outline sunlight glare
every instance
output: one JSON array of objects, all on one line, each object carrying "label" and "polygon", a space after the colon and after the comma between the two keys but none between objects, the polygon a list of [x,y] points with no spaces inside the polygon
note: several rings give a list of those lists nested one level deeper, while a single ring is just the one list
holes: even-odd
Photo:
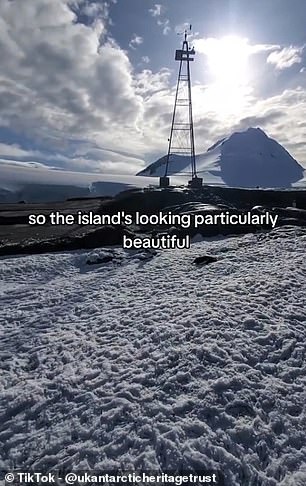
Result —
[{"label": "sunlight glare", "polygon": [[209,71],[212,78],[211,83],[208,88],[207,96],[212,109],[218,113],[226,115],[235,112],[241,112],[247,101],[250,90],[248,86],[248,60],[251,50],[247,39],[242,38],[235,36],[229,36],[218,39],[212,38],[206,40],[205,45],[205,53],[207,58]]},{"label": "sunlight glare", "polygon": [[206,52],[208,59],[209,68],[217,83],[223,82],[235,85],[245,83],[247,76],[247,69],[248,59],[250,51],[247,39],[241,38],[234,36],[228,36],[220,39],[207,39],[207,45]]}]

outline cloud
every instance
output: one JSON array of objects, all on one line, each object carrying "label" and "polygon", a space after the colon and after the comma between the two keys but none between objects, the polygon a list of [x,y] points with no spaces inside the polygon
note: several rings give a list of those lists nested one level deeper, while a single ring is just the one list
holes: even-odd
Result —
[{"label": "cloud", "polygon": [[304,131],[303,124],[306,102],[306,90],[300,87],[293,89],[287,89],[277,95],[263,99],[255,100],[253,105],[248,107],[247,112],[247,116],[231,126],[235,129],[244,129],[250,126],[259,126],[264,128],[272,138],[274,138],[286,148],[296,160],[306,167],[306,152],[304,138]]},{"label": "cloud", "polygon": [[[239,40],[241,45],[245,49],[247,54],[250,55],[272,51],[281,47],[279,45],[271,44],[251,44],[247,38],[241,38],[241,39],[237,37],[237,45]],[[197,38],[193,40],[193,43],[197,52],[201,53],[206,55],[210,53],[212,48],[216,48],[222,42],[222,38],[210,37],[205,37],[203,38]],[[230,40],[233,36],[228,36]]]},{"label": "cloud", "polygon": [[159,17],[162,13],[164,9],[164,7],[160,4],[155,4],[153,8],[149,9],[149,13],[154,17]]},{"label": "cloud", "polygon": [[130,41],[129,45],[132,49],[136,49],[137,47],[143,43],[143,38],[140,36],[136,34],[133,34],[131,41]]},{"label": "cloud", "polygon": [[87,17],[86,21],[91,21],[93,22],[97,20],[97,18],[101,18],[104,20],[108,20],[109,16],[109,11],[110,3],[107,1],[100,2],[87,0],[69,0],[66,2],[79,17],[82,15]]},{"label": "cloud", "polygon": [[114,152],[110,150],[101,148],[92,144],[83,143],[73,150],[67,155],[49,151],[27,151],[22,149],[18,146],[5,144],[0,143],[0,163],[11,164],[26,167],[30,166],[50,168],[56,169],[60,167],[66,170],[85,171],[98,173],[129,174],[135,174],[144,163],[142,158],[121,152]]},{"label": "cloud", "polygon": [[143,63],[148,64],[150,62],[150,58],[147,56],[142,56],[141,60],[142,62]]},{"label": "cloud", "polygon": [[[145,165],[143,157],[155,150],[164,150],[159,144],[161,130],[158,117],[148,120],[150,110],[157,102],[152,98],[157,90],[166,90],[169,80],[167,69],[155,74],[149,70],[136,74],[126,52],[107,34],[106,19],[99,18],[94,22],[78,21],[78,15],[87,6],[80,2],[73,2],[73,9],[67,0],[29,0],[5,0],[0,3],[0,54],[2,59],[0,93],[0,126],[32,142],[33,146],[43,147],[40,151],[25,151],[21,145],[0,144],[0,156],[25,163],[29,161],[78,170],[105,171],[135,173]],[[81,154],[73,147],[80,140],[86,141],[86,150]],[[92,147],[97,147],[99,157],[92,157]],[[134,38],[138,44],[141,40]]]},{"label": "cloud", "polygon": [[162,27],[163,36],[164,35],[168,35],[171,31],[170,23],[169,19],[162,19],[164,20],[159,20],[158,19],[157,24]]},{"label": "cloud", "polygon": [[136,93],[143,95],[145,100],[154,93],[158,92],[159,93],[166,89],[167,90],[169,86],[169,81],[171,72],[168,68],[163,68],[157,73],[153,73],[150,69],[145,69],[139,73],[135,75],[135,89]]},{"label": "cloud", "polygon": [[[156,72],[146,68],[136,73],[127,54],[108,33],[109,9],[98,10],[104,2],[86,2],[78,0],[0,0],[0,53],[1,63],[0,104],[0,127],[20,135],[20,142],[14,145],[0,144],[0,157],[82,171],[135,173],[149,161],[166,152],[175,92],[169,69],[164,68]],[[251,97],[243,111],[224,118],[210,108],[207,102],[207,88],[203,83],[193,88],[195,126],[197,148],[202,151],[240,123],[264,122],[270,134],[281,141],[287,139],[297,160],[306,161],[305,147],[300,144],[304,129],[297,120],[303,120],[306,101],[305,90],[293,88],[275,97],[259,100]],[[268,52],[277,51],[278,47],[258,44],[249,46],[251,52]],[[162,7],[157,15],[151,14],[168,33],[170,27],[168,19],[164,19]],[[25,138],[33,142],[33,150],[25,150],[21,141]],[[150,60],[143,55],[142,62],[146,63]],[[278,116],[269,116],[272,112]]]},{"label": "cloud", "polygon": [[165,18],[164,16],[165,8],[163,5],[159,4],[155,4],[154,7],[148,10],[152,17],[157,18],[157,25],[161,27],[162,29],[163,35],[167,35],[170,33],[171,29],[170,23],[169,19]]},{"label": "cloud", "polygon": [[304,47],[284,47],[284,48],[274,51],[270,53],[267,59],[267,63],[275,65],[276,69],[281,70],[288,68],[294,65],[294,64],[298,64],[302,62],[302,55]]},{"label": "cloud", "polygon": [[250,127],[256,127],[258,126],[264,128],[270,125],[276,121],[279,121],[284,115],[283,111],[275,110],[268,110],[267,112],[262,114],[256,115],[251,115],[241,119],[234,129],[237,130],[245,130]]},{"label": "cloud", "polygon": [[281,46],[276,44],[262,44],[258,43],[260,44],[249,44],[249,50],[250,54],[255,54],[269,52],[276,50],[281,48]]},{"label": "cloud", "polygon": [[32,161],[24,161],[24,162],[12,160],[2,159],[0,157],[0,166],[1,168],[6,167],[15,166],[23,168],[35,168],[48,169],[52,169],[48,166],[44,164]]},{"label": "cloud", "polygon": [[8,158],[15,157],[20,158],[33,156],[36,153],[33,151],[29,151],[22,149],[19,145],[15,144],[8,144],[0,143],[0,157]]},{"label": "cloud", "polygon": [[88,25],[78,22],[78,16],[66,0],[26,0],[17,0],[11,1],[5,0],[0,3],[0,53],[2,61],[1,68],[0,103],[0,125],[23,134],[34,140],[42,140],[46,143],[52,144],[56,140],[87,138],[108,145],[125,143],[131,139],[131,134],[137,130],[137,124],[143,113],[143,99],[135,93],[133,68],[125,51],[120,48],[113,39],[107,37],[103,19],[99,19]]}]

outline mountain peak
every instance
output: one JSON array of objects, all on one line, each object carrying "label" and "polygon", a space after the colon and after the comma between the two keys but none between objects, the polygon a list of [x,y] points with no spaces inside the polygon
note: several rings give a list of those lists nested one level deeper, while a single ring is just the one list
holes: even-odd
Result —
[{"label": "mountain peak", "polygon": [[228,142],[229,141],[234,141],[239,143],[241,139],[246,139],[251,143],[253,139],[253,141],[266,138],[265,139],[269,138],[267,135],[261,128],[257,127],[250,127],[243,131],[241,131],[233,132],[230,136],[226,137],[224,137],[216,142],[212,146],[208,148],[207,152],[209,152],[215,149],[216,147]]},{"label": "mountain peak", "polygon": [[[196,155],[197,173],[208,183],[227,185],[233,187],[289,187],[303,178],[304,169],[289,153],[286,149],[275,140],[271,138],[259,127],[250,127],[246,130],[232,133],[229,137],[222,138],[209,148],[206,153]],[[191,172],[190,158],[173,155],[170,160],[169,167],[169,174],[184,175]],[[137,175],[156,176],[164,175],[166,160],[165,156],[143,170]]]}]

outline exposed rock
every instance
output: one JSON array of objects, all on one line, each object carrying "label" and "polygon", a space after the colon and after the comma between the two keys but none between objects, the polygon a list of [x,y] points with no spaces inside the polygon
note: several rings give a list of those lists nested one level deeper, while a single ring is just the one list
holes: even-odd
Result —
[{"label": "exposed rock", "polygon": [[[139,211],[147,215],[170,211],[174,214],[200,214],[219,213],[225,211],[236,213],[250,211],[261,214],[268,210],[278,215],[277,226],[289,225],[306,226],[306,191],[300,190],[281,191],[277,190],[251,190],[204,186],[196,195],[193,190],[187,188],[144,191],[129,191],[111,200],[99,199],[89,200],[83,199],[58,203],[32,204],[0,204],[0,255],[25,254],[97,248],[116,245],[121,247],[124,234],[132,238],[136,236],[147,235],[153,237],[164,233],[184,237],[188,234],[191,238],[200,233],[203,237],[247,233],[270,228],[259,228],[249,225],[227,225],[215,224],[205,225],[201,228],[183,228],[177,225],[159,226],[155,225],[137,226],[114,226],[50,225],[28,225],[29,214],[44,214],[48,221],[48,215],[55,210],[65,214],[75,214],[79,211],[86,212],[91,211],[96,214],[115,214],[119,211],[132,214]],[[149,254],[143,252],[139,259],[149,259]]]},{"label": "exposed rock", "polygon": [[195,258],[192,263],[197,265],[200,266],[209,264],[218,261],[218,258],[210,255],[204,255]]}]

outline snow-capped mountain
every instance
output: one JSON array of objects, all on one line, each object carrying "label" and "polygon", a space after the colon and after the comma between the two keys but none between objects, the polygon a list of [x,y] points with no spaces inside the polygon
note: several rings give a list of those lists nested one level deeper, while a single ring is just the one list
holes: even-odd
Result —
[{"label": "snow-capped mountain", "polygon": [[[306,185],[306,173],[301,165],[277,142],[266,135],[261,129],[250,128],[246,131],[234,133],[230,137],[220,140],[204,153],[196,156],[198,174],[206,184],[223,185],[233,187],[258,187],[283,188]],[[145,187],[149,185],[159,185],[158,177],[164,175],[166,161],[166,157],[162,157],[135,176],[131,175],[86,173],[51,168],[38,164],[1,162],[0,195],[0,203],[8,203],[21,201],[32,202],[60,201],[73,197],[113,196],[124,190]],[[171,179],[172,185],[179,185],[186,184],[190,178],[190,161],[188,157],[172,156],[169,165],[169,175],[176,174]]]},{"label": "snow-capped mountain", "polygon": [[[285,148],[275,140],[269,137],[259,128],[250,128],[245,131],[232,133],[232,135],[217,142],[204,153],[196,156],[198,174],[206,183],[223,184],[234,187],[289,187],[295,183],[303,184],[304,169],[288,152]],[[169,164],[169,175],[175,174],[185,176],[191,173],[190,161],[188,157],[172,155]],[[137,174],[141,176],[163,176],[165,171],[166,155]]]}]

